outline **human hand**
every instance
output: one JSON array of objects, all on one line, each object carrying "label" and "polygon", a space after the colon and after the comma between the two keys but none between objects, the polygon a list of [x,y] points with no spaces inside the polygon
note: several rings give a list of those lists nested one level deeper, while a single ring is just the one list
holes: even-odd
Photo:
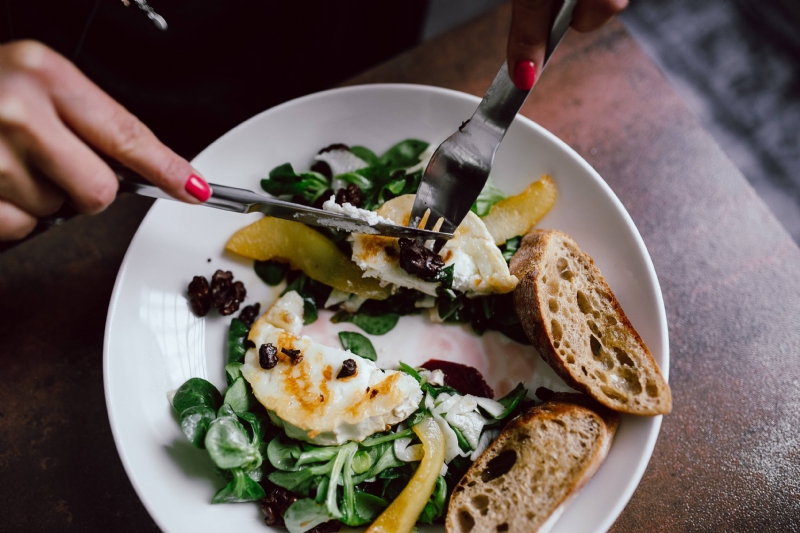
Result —
[{"label": "human hand", "polygon": [[118,186],[116,175],[94,150],[109,156],[135,171],[177,199],[192,203],[199,203],[208,199],[211,189],[187,161],[162,144],[148,128],[87,78],[68,60],[42,44],[34,41],[21,41],[0,46],[0,241],[21,239],[34,229],[36,218],[54,214],[67,198],[81,213],[94,214],[106,208],[115,198]]},{"label": "human hand", "polygon": [[[512,19],[507,48],[507,55],[509,74],[517,87],[524,90],[531,89],[543,67],[546,45],[555,11],[560,3],[554,0],[512,0]],[[578,0],[573,12],[570,27],[580,32],[590,32],[602,26],[628,5],[628,0]]]}]

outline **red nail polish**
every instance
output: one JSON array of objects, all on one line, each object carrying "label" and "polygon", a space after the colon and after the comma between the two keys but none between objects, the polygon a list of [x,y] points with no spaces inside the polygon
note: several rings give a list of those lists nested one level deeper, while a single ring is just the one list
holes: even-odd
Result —
[{"label": "red nail polish", "polygon": [[185,190],[199,201],[203,202],[207,201],[211,194],[211,190],[207,182],[200,177],[194,174],[190,175],[185,184]]},{"label": "red nail polish", "polygon": [[536,65],[531,61],[519,61],[516,65],[514,71],[514,82],[517,87],[522,90],[530,90],[534,84],[536,77]]}]

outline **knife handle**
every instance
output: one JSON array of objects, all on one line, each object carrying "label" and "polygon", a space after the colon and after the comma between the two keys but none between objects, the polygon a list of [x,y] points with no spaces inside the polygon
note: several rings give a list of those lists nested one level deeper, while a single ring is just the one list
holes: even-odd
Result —
[{"label": "knife handle", "polygon": [[564,0],[554,18],[548,38],[545,51],[544,61],[541,70],[543,70],[558,45],[568,30],[572,19],[572,13],[578,0]]}]

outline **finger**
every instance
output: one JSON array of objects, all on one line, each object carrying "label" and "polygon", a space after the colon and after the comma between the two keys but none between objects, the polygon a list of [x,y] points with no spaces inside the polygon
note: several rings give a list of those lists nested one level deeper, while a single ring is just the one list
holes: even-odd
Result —
[{"label": "finger", "polygon": [[[74,135],[59,119],[48,96],[38,84],[28,79],[19,78],[3,85],[7,92],[0,95],[0,120],[4,135],[12,145],[23,148],[27,160],[58,186],[72,199],[77,209],[82,213],[95,214],[106,208],[115,199],[118,183],[115,174],[88,146]],[[24,99],[16,95],[25,94]]]},{"label": "finger", "polygon": [[512,0],[512,19],[507,50],[509,74],[517,87],[524,90],[530,89],[536,81],[537,74],[543,65],[547,39],[549,34],[553,13],[553,0]]},{"label": "finger", "polygon": [[206,200],[210,194],[209,186],[187,161],[162,144],[148,128],[81,73],[74,65],[58,54],[37,43],[25,42],[26,47],[12,51],[13,61],[35,75],[45,83],[58,114],[75,133],[94,147],[132,169],[177,199],[195,203]]},{"label": "finger", "polygon": [[22,239],[31,232],[35,228],[37,221],[35,217],[9,202],[0,199],[0,241],[12,241]]},{"label": "finger", "polygon": [[597,29],[606,23],[617,14],[625,9],[628,4],[628,0],[580,0],[574,9],[572,17],[571,27],[577,31],[582,32],[588,32]]},{"label": "finger", "polygon": [[64,200],[63,194],[46,180],[32,174],[29,170],[21,161],[17,153],[5,143],[0,141],[0,197],[18,206],[25,211],[37,217],[47,216],[56,212],[61,206]]}]

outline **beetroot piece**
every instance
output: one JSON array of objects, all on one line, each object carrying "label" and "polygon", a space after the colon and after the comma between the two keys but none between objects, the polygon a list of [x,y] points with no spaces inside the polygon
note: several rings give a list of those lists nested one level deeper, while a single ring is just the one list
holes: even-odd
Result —
[{"label": "beetroot piece", "polygon": [[444,379],[445,385],[452,387],[462,394],[470,394],[474,396],[483,397],[492,399],[494,395],[492,388],[486,382],[482,375],[476,368],[463,364],[452,362],[432,359],[423,364],[422,367],[427,370],[433,370],[440,369],[444,374]]}]

